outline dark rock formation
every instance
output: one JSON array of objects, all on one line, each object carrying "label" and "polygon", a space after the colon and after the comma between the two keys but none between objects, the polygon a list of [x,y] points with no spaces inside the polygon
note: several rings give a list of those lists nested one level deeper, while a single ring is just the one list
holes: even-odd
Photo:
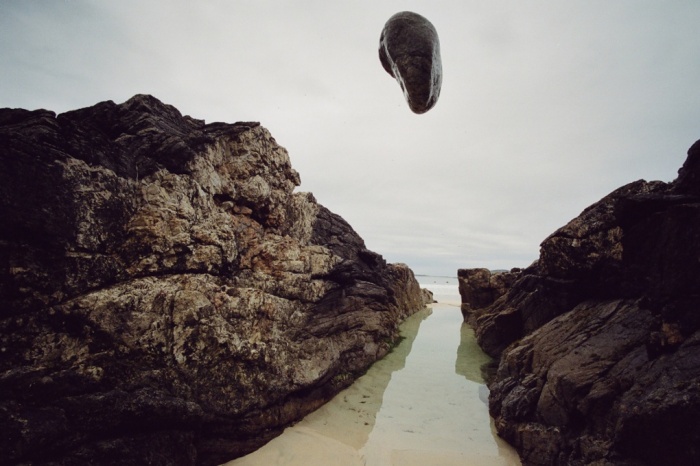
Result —
[{"label": "dark rock formation", "polygon": [[433,292],[425,288],[421,289],[423,301],[424,304],[432,304],[437,302],[434,298],[434,296]]},{"label": "dark rock formation", "polygon": [[491,305],[511,288],[513,284],[520,274],[520,269],[515,268],[510,271],[501,271],[493,272],[488,269],[482,268],[476,268],[472,269],[458,269],[458,281],[459,291],[461,298],[461,311],[466,322],[472,325],[479,314],[479,310],[486,308]]},{"label": "dark rock formation", "polygon": [[415,13],[406,11],[395,14],[386,23],[380,36],[379,57],[383,67],[400,85],[410,109],[415,113],[420,114],[427,112],[436,104],[440,94],[442,79],[442,69],[439,40],[436,29],[426,18]]},{"label": "dark rock formation", "polygon": [[540,259],[523,271],[510,290],[476,319],[477,333],[482,348],[501,359],[497,373],[491,384],[490,408],[499,433],[518,449],[525,465],[700,465],[700,246],[700,143],[690,148],[688,158],[674,183],[636,181],[620,188],[593,205],[542,243]]},{"label": "dark rock formation", "polygon": [[328,399],[389,350],[405,317],[423,307],[421,291],[408,266],[387,264],[379,254],[366,250],[363,241],[344,220],[318,204],[310,193],[292,193],[300,182],[286,152],[259,123],[211,124],[185,116],[151,96],[137,96],[120,105],[108,102],[56,116],[50,111],[0,110],[0,411],[2,464],[216,464],[249,452]]}]

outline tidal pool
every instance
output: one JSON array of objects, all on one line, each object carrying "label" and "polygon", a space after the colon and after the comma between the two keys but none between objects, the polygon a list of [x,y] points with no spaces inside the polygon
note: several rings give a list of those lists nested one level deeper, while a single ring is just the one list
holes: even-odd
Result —
[{"label": "tidal pool", "polygon": [[253,453],[225,464],[229,466],[277,465],[282,466],[334,465],[399,466],[423,465],[457,466],[506,466],[521,465],[518,457],[512,448],[495,434],[487,407],[488,390],[483,383],[480,366],[490,360],[477,346],[472,329],[462,323],[456,279],[441,277],[418,277],[421,285],[433,291],[438,303],[406,320],[401,329],[403,340],[392,352],[372,366],[364,375],[326,404]]}]

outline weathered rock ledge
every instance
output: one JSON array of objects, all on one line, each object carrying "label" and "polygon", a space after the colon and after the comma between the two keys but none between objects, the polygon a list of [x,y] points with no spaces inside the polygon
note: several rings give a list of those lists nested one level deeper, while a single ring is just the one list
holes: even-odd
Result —
[{"label": "weathered rock ledge", "polygon": [[212,465],[252,451],[305,414],[318,407],[386,353],[398,335],[398,323],[423,306],[421,290],[408,266],[387,264],[381,256],[366,249],[363,241],[343,219],[319,205],[310,193],[293,193],[300,180],[285,151],[259,123],[210,124],[188,117],[150,96],[139,95],[120,105],[109,102],[58,115],[46,110],[0,109],[0,425],[1,464],[127,464]]},{"label": "weathered rock ledge", "polygon": [[521,272],[510,288],[492,303],[475,311],[474,322],[480,344],[489,354],[501,358],[497,373],[491,383],[490,410],[500,434],[518,449],[525,465],[700,465],[700,276],[700,141],[692,146],[677,179],[671,183],[636,181],[614,191],[543,241],[539,260]]}]

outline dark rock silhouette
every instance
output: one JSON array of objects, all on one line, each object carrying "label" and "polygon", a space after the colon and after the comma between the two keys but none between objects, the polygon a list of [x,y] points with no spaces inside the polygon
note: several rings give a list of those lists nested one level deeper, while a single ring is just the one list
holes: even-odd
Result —
[{"label": "dark rock silhouette", "polygon": [[406,11],[395,14],[387,21],[380,36],[379,57],[383,67],[389,74],[397,80],[403,92],[410,109],[415,113],[420,114],[427,112],[436,104],[440,94],[442,79],[442,69],[439,40],[436,29],[426,18],[415,13]]},{"label": "dark rock silhouette", "polygon": [[482,268],[476,268],[472,269],[458,269],[458,287],[462,302],[461,309],[465,321],[473,326],[474,320],[479,315],[479,311],[491,305],[509,290],[514,282],[520,276],[520,269],[513,269],[507,272],[503,271],[493,272],[488,269]]},{"label": "dark rock silhouette", "polygon": [[501,358],[498,370],[491,383],[490,410],[499,433],[519,450],[524,465],[700,465],[700,243],[700,143],[693,144],[677,179],[672,183],[637,181],[622,187],[591,206],[543,242],[539,260],[522,271],[510,289],[474,319],[479,344],[490,354]]},{"label": "dark rock silhouette", "polygon": [[398,324],[423,306],[421,290],[408,266],[387,264],[381,256],[366,249],[363,241],[343,219],[317,203],[310,193],[292,193],[300,180],[285,151],[259,123],[210,124],[185,116],[151,96],[139,95],[120,105],[109,102],[55,116],[54,112],[0,109],[0,432],[1,464],[109,464],[214,465],[245,454],[281,432],[284,427],[322,404],[388,351],[398,336]]}]

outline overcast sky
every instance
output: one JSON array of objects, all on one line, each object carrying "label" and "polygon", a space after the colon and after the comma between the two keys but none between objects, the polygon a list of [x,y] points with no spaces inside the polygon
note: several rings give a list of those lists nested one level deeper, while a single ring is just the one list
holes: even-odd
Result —
[{"label": "overcast sky", "polygon": [[[443,1],[149,1],[145,0],[87,1],[0,0],[0,107],[46,108],[60,113],[110,99],[120,104],[137,93],[148,93],[194,117],[211,122],[260,121],[287,150],[302,180],[301,191],[312,191],[319,202],[347,220],[365,240],[367,246],[391,262],[406,262],[418,274],[456,275],[457,268],[484,267],[495,269],[527,266],[538,257],[540,241],[612,190],[636,179],[672,181],[691,144],[700,137],[700,4],[697,0]],[[377,54],[380,31],[391,14],[408,9],[429,18],[439,33],[444,80],[438,105],[424,115],[410,112],[397,82],[383,70]]]}]

